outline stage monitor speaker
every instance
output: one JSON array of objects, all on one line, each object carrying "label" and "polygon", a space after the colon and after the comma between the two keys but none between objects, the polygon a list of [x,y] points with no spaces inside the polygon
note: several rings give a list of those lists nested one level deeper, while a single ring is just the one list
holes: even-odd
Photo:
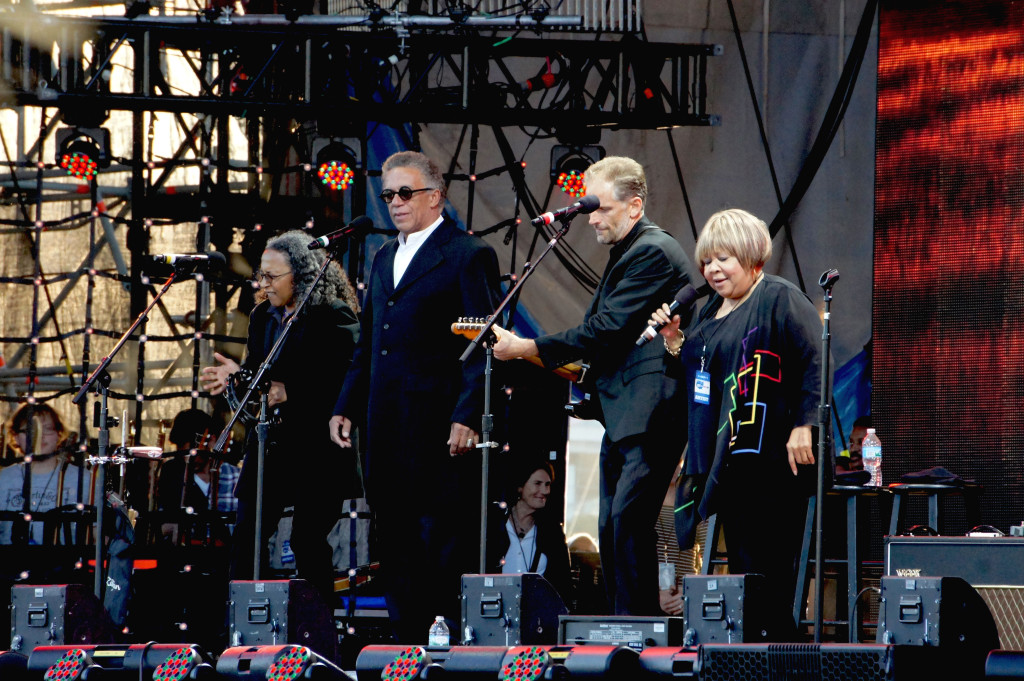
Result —
[{"label": "stage monitor speaker", "polygon": [[337,634],[333,619],[333,613],[316,589],[303,579],[266,581],[231,581],[229,585],[229,642],[232,647],[291,644],[307,647],[333,663],[337,663]]},{"label": "stage monitor speaker", "polygon": [[953,653],[952,657],[965,675],[981,678],[986,657],[990,651],[999,648],[998,632],[989,608],[975,589],[963,579],[956,577],[925,577],[911,578],[882,576],[881,581],[881,596],[877,640],[885,643],[940,647]]},{"label": "stage monitor speaker", "polygon": [[765,577],[758,574],[739,574],[735,575],[687,575],[683,577],[683,587],[685,622],[684,645],[728,643],[761,643],[767,640]]},{"label": "stage monitor speaker", "polygon": [[1024,570],[1019,569],[1024,560],[1024,537],[897,536],[885,538],[885,574],[889,576],[912,577],[934,576],[961,577],[976,589],[989,608],[996,623],[1002,650],[1024,650],[1024,577]]},{"label": "stage monitor speaker", "polygon": [[629,647],[639,652],[648,647],[657,646],[679,646],[683,644],[685,621],[683,617],[619,616],[575,616],[569,615],[559,617],[559,629],[558,644],[563,645],[620,645]]},{"label": "stage monitor speaker", "polygon": [[11,591],[11,651],[28,653],[36,646],[91,643],[96,644],[114,642],[114,628],[101,603],[84,584],[58,584],[54,585],[15,585]]},{"label": "stage monitor speaker", "polygon": [[539,574],[525,573],[521,574],[485,574],[463,575],[461,616],[464,645],[499,645],[510,646],[530,644],[555,644],[558,637],[558,617],[569,613],[561,598],[552,585]]},{"label": "stage monitor speaker", "polygon": [[640,654],[639,663],[647,678],[654,679],[661,677],[705,681],[875,681],[907,681],[911,679],[941,679],[964,678],[946,675],[948,655],[945,651],[933,648],[876,644],[741,644],[704,644],[690,648],[649,648]]},{"label": "stage monitor speaker", "polygon": [[28,657],[19,653],[8,651],[0,651],[0,678],[4,681],[27,681],[31,678],[27,669]]}]

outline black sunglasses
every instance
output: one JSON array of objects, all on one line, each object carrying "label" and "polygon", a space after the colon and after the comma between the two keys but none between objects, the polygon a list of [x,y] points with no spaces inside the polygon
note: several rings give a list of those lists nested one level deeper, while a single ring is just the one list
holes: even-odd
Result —
[{"label": "black sunglasses", "polygon": [[407,186],[402,186],[397,192],[390,189],[386,189],[381,192],[379,196],[386,204],[390,204],[396,195],[400,197],[404,201],[409,201],[415,193],[433,190],[433,188],[425,188],[413,189]]}]

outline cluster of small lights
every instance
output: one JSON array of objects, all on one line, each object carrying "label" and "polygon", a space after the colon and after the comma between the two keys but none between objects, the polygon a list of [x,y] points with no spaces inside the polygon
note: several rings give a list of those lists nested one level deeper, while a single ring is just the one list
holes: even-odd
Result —
[{"label": "cluster of small lights", "polygon": [[575,198],[581,197],[586,193],[585,178],[583,173],[579,173],[575,170],[567,173],[563,172],[557,177],[557,184],[563,192]]},{"label": "cluster of small lights", "polygon": [[188,676],[196,662],[197,654],[194,649],[186,646],[176,649],[166,660],[156,667],[153,673],[153,681],[180,681]]},{"label": "cluster of small lights", "polygon": [[86,154],[78,152],[68,154],[64,154],[61,158],[60,167],[66,171],[68,175],[81,179],[90,179],[96,175],[99,164]]},{"label": "cluster of small lights", "polygon": [[324,163],[319,166],[318,172],[318,176],[323,184],[336,191],[340,190],[345,191],[353,181],[355,173],[347,164],[334,161],[328,163]]},{"label": "cluster of small lights", "polygon": [[84,650],[80,649],[72,649],[65,652],[47,671],[44,676],[44,681],[60,681],[77,679],[86,665],[86,654]]},{"label": "cluster of small lights", "polygon": [[311,652],[307,647],[293,646],[288,646],[270,666],[267,673],[267,681],[291,681],[299,677],[304,671],[313,656]]},{"label": "cluster of small lights", "polygon": [[499,681],[535,681],[541,678],[548,664],[548,657],[545,649],[538,647],[531,647],[523,650],[515,655],[512,659],[503,669],[499,677]]},{"label": "cluster of small lights", "polygon": [[384,668],[381,675],[382,681],[409,681],[419,675],[425,659],[426,652],[421,647],[409,647]]}]

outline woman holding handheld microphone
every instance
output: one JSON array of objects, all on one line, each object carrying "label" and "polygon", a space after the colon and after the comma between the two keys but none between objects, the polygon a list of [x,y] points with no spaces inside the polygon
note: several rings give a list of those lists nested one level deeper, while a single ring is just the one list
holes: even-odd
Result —
[{"label": "woman holding handheld microphone", "polygon": [[763,272],[772,251],[771,238],[764,222],[746,211],[731,208],[711,215],[696,243],[695,261],[714,293],[684,332],[667,304],[653,313],[650,322],[662,336],[673,370],[682,372],[687,394],[689,448],[679,481],[675,517],[680,549],[691,548],[697,522],[717,512],[725,536],[730,573],[762,573],[766,578],[768,636],[771,641],[791,640],[797,635],[792,616],[795,567],[800,548],[807,501],[815,488],[813,426],[817,421],[821,364],[821,321],[810,299],[789,281]]}]

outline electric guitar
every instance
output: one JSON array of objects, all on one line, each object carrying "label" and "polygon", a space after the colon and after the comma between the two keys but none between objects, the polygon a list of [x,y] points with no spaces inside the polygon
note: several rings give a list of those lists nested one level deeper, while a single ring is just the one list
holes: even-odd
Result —
[{"label": "electric guitar", "polygon": [[[452,333],[471,339],[475,338],[485,325],[487,320],[479,318],[460,318],[450,326]],[[553,373],[574,383],[580,383],[584,382],[589,365],[582,363],[569,363],[559,367],[552,369]],[[546,369],[540,359],[536,357],[522,358],[536,365]],[[500,331],[495,327],[491,327],[496,337],[500,339]]]}]

